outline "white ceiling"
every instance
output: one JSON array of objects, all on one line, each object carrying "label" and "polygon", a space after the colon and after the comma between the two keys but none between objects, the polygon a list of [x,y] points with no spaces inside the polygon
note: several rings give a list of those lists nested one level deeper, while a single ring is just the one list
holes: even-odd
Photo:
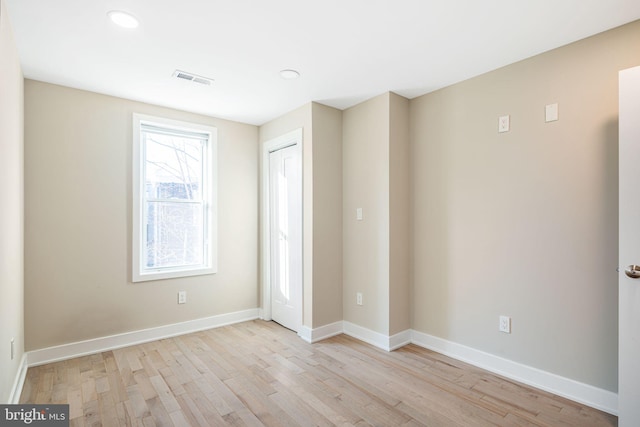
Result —
[{"label": "white ceiling", "polygon": [[[25,77],[48,82],[258,125],[311,101],[343,109],[388,90],[411,98],[640,18],[640,0],[226,0],[6,0]],[[140,26],[135,30],[126,30],[115,26],[107,17],[107,11],[126,10],[139,18]],[[171,78],[176,69],[212,78],[216,81],[210,87]],[[302,77],[292,81],[283,80],[278,72],[286,67],[298,70]]]}]

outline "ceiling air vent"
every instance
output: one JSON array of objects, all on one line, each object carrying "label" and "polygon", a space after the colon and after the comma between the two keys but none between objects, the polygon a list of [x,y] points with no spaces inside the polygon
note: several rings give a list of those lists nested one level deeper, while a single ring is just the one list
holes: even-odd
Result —
[{"label": "ceiling air vent", "polygon": [[173,77],[180,79],[191,81],[197,83],[208,86],[212,84],[213,80],[206,77],[200,76],[190,73],[178,70],[173,73]]}]

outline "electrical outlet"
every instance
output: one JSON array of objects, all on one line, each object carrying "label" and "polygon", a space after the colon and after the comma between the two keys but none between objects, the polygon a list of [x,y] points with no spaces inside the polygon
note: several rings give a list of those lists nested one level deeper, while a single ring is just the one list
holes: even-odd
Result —
[{"label": "electrical outlet", "polygon": [[359,305],[363,305],[363,296],[361,292],[357,292],[356,297],[356,304]]},{"label": "electrical outlet", "polygon": [[507,316],[502,316],[502,314],[499,318],[499,331],[502,332],[510,334],[511,332],[511,318]]},{"label": "electrical outlet", "polygon": [[179,291],[178,294],[178,304],[185,304],[186,302],[186,291]]},{"label": "electrical outlet", "polygon": [[11,360],[13,360],[15,355],[14,342],[15,338],[11,338],[10,344],[10,350]]},{"label": "electrical outlet", "polygon": [[500,116],[499,118],[498,127],[498,131],[499,133],[508,132],[510,129],[510,118],[509,114],[504,116]]}]

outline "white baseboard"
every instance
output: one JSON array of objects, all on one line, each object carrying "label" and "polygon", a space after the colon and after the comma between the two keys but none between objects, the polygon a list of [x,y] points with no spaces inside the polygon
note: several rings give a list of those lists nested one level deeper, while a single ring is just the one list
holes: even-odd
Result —
[{"label": "white baseboard", "polygon": [[343,322],[339,321],[334,323],[322,326],[318,328],[312,329],[303,325],[298,333],[298,334],[302,339],[309,343],[314,343],[331,337],[343,333]]},{"label": "white baseboard", "polygon": [[312,343],[312,335],[313,331],[312,329],[308,327],[303,325],[298,332],[298,336],[302,339],[308,343]]},{"label": "white baseboard", "polygon": [[359,340],[367,343],[384,350],[389,351],[388,344],[388,337],[385,335],[352,323],[347,321],[343,321],[343,333]]},{"label": "white baseboard", "polygon": [[392,351],[411,343],[412,335],[412,330],[409,329],[388,337],[388,344],[389,350],[387,351]]},{"label": "white baseboard", "polygon": [[27,355],[23,353],[20,363],[19,367],[9,398],[8,404],[18,404],[20,399],[21,394],[26,377],[28,367],[27,360]]},{"label": "white baseboard", "polygon": [[551,373],[506,359],[478,350],[417,331],[412,331],[412,343],[500,375],[505,377],[572,400],[617,416],[618,400],[618,394]]},{"label": "white baseboard", "polygon": [[35,366],[115,349],[138,344],[204,330],[256,319],[260,316],[257,308],[237,312],[224,314],[168,325],[82,341],[27,352],[27,360],[28,366]]},{"label": "white baseboard", "polygon": [[391,351],[401,347],[411,342],[411,330],[407,330],[399,333],[392,336],[388,336],[343,320],[343,332],[347,335],[365,342],[387,351]]},{"label": "white baseboard", "polygon": [[335,336],[343,333],[343,322],[339,321],[334,323],[322,326],[313,330],[312,342],[315,342]]}]

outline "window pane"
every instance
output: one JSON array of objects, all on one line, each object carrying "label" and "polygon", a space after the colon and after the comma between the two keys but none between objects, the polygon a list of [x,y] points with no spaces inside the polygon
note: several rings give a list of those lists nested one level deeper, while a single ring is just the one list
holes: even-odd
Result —
[{"label": "window pane", "polygon": [[143,132],[146,150],[145,190],[147,198],[158,199],[171,199],[202,200],[203,164],[203,140],[148,132]]},{"label": "window pane", "polygon": [[132,279],[136,282],[216,273],[217,269],[217,246],[216,202],[217,172],[216,164],[217,144],[217,130],[213,127],[138,114],[134,114],[133,156],[136,161],[133,166],[134,215],[132,229],[134,238],[133,242]]},{"label": "window pane", "polygon": [[197,203],[146,202],[146,217],[145,268],[160,268],[204,265],[204,247],[203,204]]}]

